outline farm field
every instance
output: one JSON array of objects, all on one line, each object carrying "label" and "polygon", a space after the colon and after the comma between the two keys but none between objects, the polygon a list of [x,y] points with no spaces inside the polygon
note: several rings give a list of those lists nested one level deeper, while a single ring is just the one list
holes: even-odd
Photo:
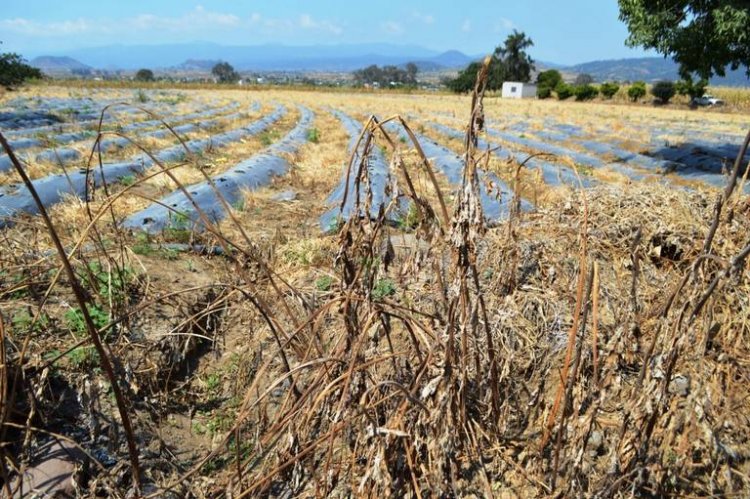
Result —
[{"label": "farm field", "polygon": [[[174,497],[454,496],[623,495],[634,489],[655,494],[743,494],[750,489],[748,413],[750,347],[748,153],[738,159],[750,122],[747,115],[587,103],[482,99],[483,120],[472,121],[472,98],[441,94],[333,93],[298,91],[80,89],[48,86],[4,94],[0,102],[0,129],[40,199],[35,200],[8,154],[0,154],[0,315],[2,417],[7,445],[4,485],[24,471],[30,484],[57,445],[88,453],[83,494],[127,497],[137,467],[144,495],[169,492]],[[737,159],[737,186],[726,190]],[[371,117],[393,119],[379,129]]]}]

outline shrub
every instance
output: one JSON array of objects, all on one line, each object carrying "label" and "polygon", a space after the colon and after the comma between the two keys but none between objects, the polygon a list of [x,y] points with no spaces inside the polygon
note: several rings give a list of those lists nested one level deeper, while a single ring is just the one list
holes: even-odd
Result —
[{"label": "shrub", "polygon": [[577,101],[586,101],[594,99],[598,95],[599,91],[596,87],[588,84],[583,85],[578,85],[574,87],[573,92]]},{"label": "shrub", "polygon": [[307,140],[312,143],[317,143],[319,142],[320,134],[318,129],[316,128],[312,128],[307,131]]},{"label": "shrub", "polygon": [[574,91],[573,87],[561,81],[555,88],[555,92],[559,100],[565,100],[569,98],[574,95]]},{"label": "shrub", "polygon": [[670,81],[660,81],[654,85],[651,89],[651,94],[662,104],[666,104],[675,96],[676,90],[674,83]]},{"label": "shrub", "polygon": [[137,71],[135,77],[135,81],[148,82],[154,81],[155,77],[153,71],[149,69],[141,69]]},{"label": "shrub", "polygon": [[633,83],[628,89],[628,96],[632,102],[635,102],[642,98],[646,95],[646,85],[644,81],[639,81]]},{"label": "shrub", "polygon": [[619,85],[613,83],[605,82],[600,87],[600,93],[607,99],[612,99],[616,95],[619,90]]},{"label": "shrub", "polygon": [[550,98],[552,93],[552,89],[548,87],[543,87],[539,86],[538,88],[537,86],[537,97],[540,99],[545,99]]},{"label": "shrub", "polygon": [[690,100],[702,97],[705,93],[709,82],[705,79],[698,80],[697,82],[693,82],[692,78],[689,75],[687,78],[675,83],[675,90],[680,95],[689,96]]}]

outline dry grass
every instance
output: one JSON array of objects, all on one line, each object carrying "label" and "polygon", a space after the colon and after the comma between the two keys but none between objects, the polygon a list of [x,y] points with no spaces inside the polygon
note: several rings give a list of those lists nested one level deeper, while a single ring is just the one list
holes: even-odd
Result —
[{"label": "dry grass", "polygon": [[[108,359],[112,358],[139,449],[141,490],[149,497],[169,491],[179,497],[456,497],[744,495],[750,488],[747,448],[750,344],[748,245],[750,204],[736,193],[723,196],[717,215],[714,193],[625,183],[588,190],[539,192],[540,207],[489,230],[483,226],[473,169],[481,154],[471,143],[446,142],[468,160],[463,185],[451,200],[446,183],[431,181],[413,144],[396,142],[394,152],[371,120],[362,139],[391,152],[397,176],[420,213],[414,230],[386,226],[385,217],[350,220],[333,236],[320,236],[316,221],[346,162],[348,137],[323,107],[332,105],[364,118],[374,108],[381,116],[448,113],[476,126],[482,89],[470,110],[465,99],[441,95],[428,100],[395,95],[386,102],[376,96],[322,94],[269,91],[263,98],[312,106],[321,141],[307,143],[292,157],[293,173],[245,196],[244,207],[204,234],[188,234],[191,242],[222,248],[222,256],[173,251],[158,244],[164,239],[125,233],[111,223],[146,203],[131,190],[111,208],[106,195],[88,203],[70,202],[51,209],[53,232],[38,219],[26,219],[1,234],[0,347],[0,394],[3,398],[3,474],[33,463],[45,429],[69,437],[108,465],[93,468],[82,495],[124,496],[136,486],[116,410],[86,333],[70,320],[76,279],[84,285]],[[679,119],[682,114],[612,106],[506,103],[485,99],[487,117],[519,114],[534,119],[559,111],[565,120],[598,120],[615,130],[629,123]],[[52,249],[55,234],[67,250],[75,274],[64,275]],[[225,153],[232,158],[257,151],[260,145],[251,141]],[[273,195],[290,188],[298,194],[294,202],[273,201]],[[720,116],[716,129],[735,127],[734,116]],[[439,197],[449,200],[447,221],[439,205]],[[490,164],[504,175],[516,165]],[[200,178],[178,173],[180,184]],[[366,193],[367,178],[357,180]],[[233,91],[216,95],[231,100]],[[278,126],[291,128],[291,117]]]}]

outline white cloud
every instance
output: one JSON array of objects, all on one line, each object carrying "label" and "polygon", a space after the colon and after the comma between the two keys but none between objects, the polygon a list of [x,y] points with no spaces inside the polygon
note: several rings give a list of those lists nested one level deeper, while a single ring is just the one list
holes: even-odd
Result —
[{"label": "white cloud", "polygon": [[382,30],[389,34],[395,35],[400,34],[404,32],[404,30],[401,24],[395,21],[390,20],[382,23],[381,28]]},{"label": "white cloud", "polygon": [[335,35],[339,35],[343,33],[343,28],[340,26],[329,21],[323,20],[317,20],[308,14],[302,14],[299,18],[298,23],[301,28],[321,31],[330,33]]},{"label": "white cloud", "polygon": [[501,17],[494,25],[494,32],[506,32],[516,28],[515,24],[512,20],[505,18]]},{"label": "white cloud", "polygon": [[461,25],[461,31],[466,33],[471,32],[472,28],[472,24],[470,19],[465,19]]},{"label": "white cloud", "polygon": [[430,14],[426,14],[416,10],[412,11],[412,17],[416,19],[425,24],[429,25],[433,24],[435,20],[434,16]]},{"label": "white cloud", "polygon": [[59,37],[89,34],[123,35],[141,32],[150,32],[186,34],[201,34],[211,30],[229,30],[245,28],[275,33],[279,31],[293,31],[302,30],[336,35],[340,35],[345,31],[342,26],[329,20],[317,19],[308,14],[303,14],[296,18],[265,18],[258,13],[252,13],[249,17],[241,18],[233,14],[209,10],[200,4],[193,9],[179,16],[161,16],[145,13],[121,19],[104,19],[82,18],[57,22],[43,22],[22,18],[0,19],[0,31],[37,37]]}]

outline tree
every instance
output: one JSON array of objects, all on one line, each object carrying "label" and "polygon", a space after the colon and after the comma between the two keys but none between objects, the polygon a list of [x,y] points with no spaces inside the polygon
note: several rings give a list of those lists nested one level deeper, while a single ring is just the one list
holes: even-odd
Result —
[{"label": "tree", "polygon": [[576,77],[575,81],[575,85],[590,85],[594,81],[593,77],[590,74],[582,73]]},{"label": "tree", "polygon": [[418,67],[414,62],[410,62],[406,64],[406,76],[405,80],[408,85],[417,85],[417,75],[419,71]]},{"label": "tree", "polygon": [[705,93],[709,82],[705,79],[700,79],[696,82],[693,81],[692,77],[688,76],[675,84],[675,89],[678,94],[683,96],[687,95],[691,100],[702,97]]},{"label": "tree", "polygon": [[620,88],[616,83],[604,82],[600,87],[600,93],[607,99],[612,99],[616,95]]},{"label": "tree", "polygon": [[525,33],[514,30],[506,39],[503,46],[498,46],[494,52],[494,57],[499,63],[496,69],[501,72],[497,79],[499,82],[498,88],[502,87],[502,82],[507,81],[529,82],[531,78],[531,73],[534,68],[534,61],[525,51],[534,45],[533,41],[525,35]]},{"label": "tree", "polygon": [[[489,90],[499,90],[505,81],[529,82],[531,78],[531,74],[534,69],[534,61],[526,52],[527,48],[533,46],[533,41],[523,33],[514,30],[506,39],[503,45],[496,47],[491,57],[487,86]],[[475,85],[477,73],[481,66],[480,62],[472,62],[463,70],[459,74],[455,79],[444,82],[448,88],[458,93],[471,91]]]},{"label": "tree", "polygon": [[537,85],[540,87],[545,87],[554,88],[558,83],[562,81],[562,77],[561,73],[557,70],[552,69],[546,71],[540,72],[537,77]]},{"label": "tree", "polygon": [[19,55],[14,53],[4,53],[0,55],[0,85],[10,90],[18,86],[28,79],[39,79],[43,77],[42,72],[38,69],[28,65],[24,59]]},{"label": "tree", "polygon": [[646,86],[645,82],[641,81],[634,82],[629,88],[627,92],[631,102],[635,102],[642,98],[646,95]]},{"label": "tree", "polygon": [[651,94],[662,104],[667,104],[674,96],[676,92],[675,86],[673,82],[669,81],[660,81],[653,85],[651,89]]},{"label": "tree", "polygon": [[212,69],[212,74],[218,79],[219,83],[233,83],[239,80],[239,75],[229,63],[225,62],[220,62],[215,65]]},{"label": "tree", "polygon": [[146,82],[150,82],[155,80],[153,71],[149,69],[141,69],[136,72],[135,79],[137,81]]},{"label": "tree", "polygon": [[750,78],[750,43],[748,37],[750,30],[750,2],[743,0],[618,0],[621,20],[627,24],[629,35],[626,43],[631,46],[641,46],[654,49],[664,55],[673,57],[680,67],[680,75],[684,78],[694,73],[705,80],[714,75],[725,76],[726,66],[734,70],[744,65]]},{"label": "tree", "polygon": [[354,71],[352,75],[356,85],[362,86],[366,84],[372,85],[376,84],[381,87],[398,86],[415,86],[417,82],[416,76],[418,72],[418,68],[416,64],[409,62],[404,69],[392,65],[380,67],[376,65],[372,65],[362,69]]},{"label": "tree", "polygon": [[472,91],[475,85],[477,75],[482,66],[482,64],[478,62],[472,62],[463,70],[461,70],[456,78],[445,81],[445,85],[452,91],[456,93],[466,93]]}]

